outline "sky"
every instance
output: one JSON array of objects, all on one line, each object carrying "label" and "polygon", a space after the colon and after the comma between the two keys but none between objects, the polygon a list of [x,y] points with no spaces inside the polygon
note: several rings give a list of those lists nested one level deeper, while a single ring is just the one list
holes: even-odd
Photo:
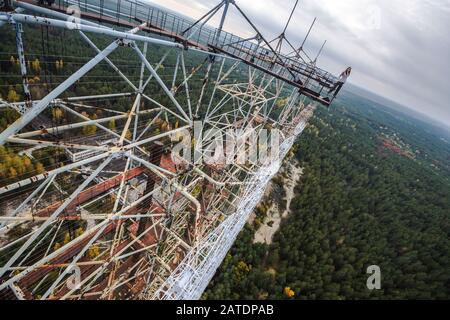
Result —
[{"label": "sky", "polygon": [[[317,20],[310,35],[305,44],[304,49],[309,56],[314,57],[325,39],[327,41],[324,50],[318,61],[318,66],[338,75],[349,65],[353,69],[349,82],[413,109],[450,126],[450,0],[300,0],[286,33],[287,37],[294,46],[299,46],[303,40],[310,25],[316,16]],[[281,33],[296,0],[235,0],[266,38],[272,39]],[[191,17],[198,18],[218,4],[220,0],[152,0],[152,2]],[[254,34],[249,26],[232,5],[223,29],[243,37],[250,37]],[[217,26],[219,21],[219,17],[211,21],[212,25]]]}]

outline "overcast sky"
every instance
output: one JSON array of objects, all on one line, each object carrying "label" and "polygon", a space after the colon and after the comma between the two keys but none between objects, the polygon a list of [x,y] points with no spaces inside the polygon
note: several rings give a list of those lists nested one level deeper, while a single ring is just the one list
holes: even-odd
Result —
[{"label": "overcast sky", "polygon": [[[426,114],[450,126],[450,0],[300,0],[287,32],[287,36],[293,44],[300,45],[313,19],[317,17],[313,30],[305,45],[305,51],[311,56],[315,56],[323,41],[327,40],[323,55],[319,58],[318,65],[336,74],[344,70],[346,66],[353,66],[350,82]],[[281,31],[296,0],[236,0],[237,3],[267,38],[275,38]],[[150,0],[153,2],[194,18],[198,18],[219,3],[219,0]],[[233,7],[227,18],[225,30],[247,38],[255,34]],[[211,23],[217,25],[218,18]]]}]

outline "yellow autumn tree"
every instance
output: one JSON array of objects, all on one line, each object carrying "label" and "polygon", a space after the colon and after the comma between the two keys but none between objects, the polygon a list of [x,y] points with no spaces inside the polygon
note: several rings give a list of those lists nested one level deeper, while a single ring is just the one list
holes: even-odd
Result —
[{"label": "yellow autumn tree", "polygon": [[52,109],[52,113],[53,119],[57,122],[59,122],[61,119],[63,115],[63,112],[61,108],[54,108]]},{"label": "yellow autumn tree", "polygon": [[81,236],[84,232],[84,231],[82,227],[78,227],[80,228],[77,228],[75,232],[75,236],[77,237]]},{"label": "yellow autumn tree", "polygon": [[71,240],[71,239],[70,235],[67,231],[64,236],[64,244],[66,244],[70,242]]},{"label": "yellow autumn tree", "polygon": [[246,276],[247,273],[251,270],[251,266],[246,263],[243,261],[239,261],[237,265],[235,265],[232,269],[232,271],[236,280],[239,282],[243,280]]},{"label": "yellow autumn tree", "polygon": [[116,128],[116,124],[114,119],[113,119],[109,121],[108,126],[109,129],[114,131]]},{"label": "yellow autumn tree", "polygon": [[61,244],[58,242],[56,243],[55,244],[53,249],[55,250],[53,251],[56,251],[61,248]]},{"label": "yellow autumn tree", "polygon": [[100,250],[98,246],[96,245],[91,246],[88,250],[88,256],[90,259],[94,259],[100,254]]},{"label": "yellow autumn tree", "polygon": [[276,105],[279,108],[283,107],[287,104],[288,98],[281,98],[277,100]]},{"label": "yellow autumn tree", "polygon": [[9,170],[9,178],[12,178],[13,179],[17,177],[17,171],[12,167],[10,167]]},{"label": "yellow autumn tree", "polygon": [[[83,127],[82,131],[84,135],[88,136],[89,135],[95,134],[97,132],[97,128],[94,124],[90,124],[88,125]],[[91,117],[89,115],[86,111],[84,111],[80,114],[87,118],[92,119],[90,118],[94,119],[95,121],[95,114]]]},{"label": "yellow autumn tree", "polygon": [[167,131],[171,130],[171,127],[169,123],[165,121],[163,121],[160,127],[161,129],[161,131]]},{"label": "yellow autumn tree", "polygon": [[7,176],[7,170],[6,166],[2,163],[0,163],[0,177],[3,178]]},{"label": "yellow autumn tree", "polygon": [[63,60],[61,59],[59,60],[57,60],[55,61],[56,69],[59,70],[63,68]]},{"label": "yellow autumn tree", "polygon": [[293,290],[289,287],[285,287],[283,291],[285,296],[287,296],[289,298],[293,298],[295,295],[295,291]]},{"label": "yellow autumn tree", "polygon": [[23,158],[22,156],[23,165],[24,165],[27,172],[32,172],[34,171],[34,167],[30,159],[26,156],[24,156]]},{"label": "yellow autumn tree", "polygon": [[20,156],[16,155],[12,157],[12,166],[13,166],[17,173],[17,174],[22,175],[26,172],[26,170],[23,159]]},{"label": "yellow autumn tree", "polygon": [[7,101],[8,100],[10,102],[15,102],[19,101],[19,96],[15,90],[14,89],[10,89],[8,93]]},{"label": "yellow autumn tree", "polygon": [[94,125],[87,125],[83,127],[82,131],[84,135],[92,135],[96,133],[97,129],[98,128]]},{"label": "yellow autumn tree", "polygon": [[39,59],[36,58],[32,63],[32,68],[36,73],[40,72],[41,68],[40,67],[40,63]]},{"label": "yellow autumn tree", "polygon": [[45,169],[42,163],[37,163],[35,167],[35,171],[37,174],[41,174],[41,173],[45,172]]}]

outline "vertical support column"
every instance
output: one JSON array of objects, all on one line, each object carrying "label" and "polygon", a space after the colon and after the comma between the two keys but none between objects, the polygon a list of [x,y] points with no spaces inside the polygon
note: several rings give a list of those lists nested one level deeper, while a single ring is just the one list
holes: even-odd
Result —
[{"label": "vertical support column", "polygon": [[22,38],[21,33],[22,35],[23,29],[21,23],[14,23],[14,27],[16,32],[16,44],[20,63],[21,75],[22,77],[25,105],[19,105],[19,113],[24,114],[27,109],[32,107],[32,102],[28,84],[28,79],[26,65],[25,57]]},{"label": "vertical support column", "polygon": [[[203,83],[196,109],[195,114],[196,119],[199,115],[198,113],[201,106],[201,104],[203,97],[204,91],[208,82],[209,78],[209,74],[211,70],[213,64],[215,60],[215,56],[209,54],[208,61],[207,71],[203,80]],[[214,46],[218,46],[219,40],[220,40],[220,36],[222,31],[229,6],[231,0],[224,0],[225,5],[224,8],[219,26],[217,30],[217,32],[213,41]]]},{"label": "vertical support column", "polygon": [[223,13],[221,19],[219,27],[217,30],[216,36],[213,42],[216,47],[220,38],[221,31],[222,31],[225,20],[229,6],[230,0],[223,0],[225,1],[225,5]]},{"label": "vertical support column", "polygon": [[325,40],[316,56],[312,63],[313,63],[314,67],[316,64],[318,59],[322,52],[324,47],[327,42],[327,40]]}]

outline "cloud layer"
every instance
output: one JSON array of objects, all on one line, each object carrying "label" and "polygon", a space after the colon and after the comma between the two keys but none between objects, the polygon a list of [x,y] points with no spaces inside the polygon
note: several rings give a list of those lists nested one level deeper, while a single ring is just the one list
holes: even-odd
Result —
[{"label": "cloud layer", "polygon": [[[318,18],[311,34],[306,43],[305,50],[311,57],[315,56],[325,39],[327,43],[318,65],[338,75],[347,66],[353,66],[351,82],[450,125],[450,0],[341,0],[300,0],[296,11],[286,33],[292,44],[300,45],[313,19]],[[272,39],[281,32],[296,0],[235,0],[238,4],[267,38]],[[219,0],[152,0],[152,2],[183,13],[196,19],[220,2]],[[225,30],[246,37],[255,35],[233,7],[227,17]],[[218,17],[210,22],[217,25]]]}]

